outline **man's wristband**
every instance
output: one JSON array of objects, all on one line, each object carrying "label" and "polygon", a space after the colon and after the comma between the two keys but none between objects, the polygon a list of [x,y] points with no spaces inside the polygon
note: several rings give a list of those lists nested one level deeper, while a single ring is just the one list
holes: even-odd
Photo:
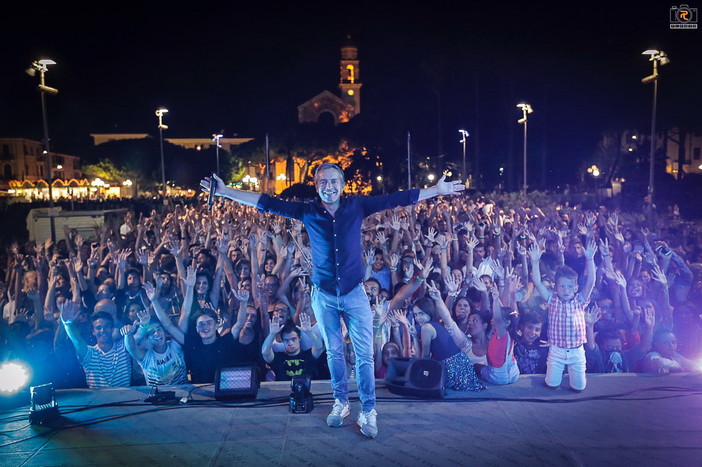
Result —
[{"label": "man's wristband", "polygon": [[64,320],[63,316],[62,318],[61,316],[60,319],[63,325],[69,325],[73,324],[74,321],[72,320]]},{"label": "man's wristband", "polygon": [[391,269],[389,270],[393,272],[397,271],[397,267],[392,267],[388,269]]},{"label": "man's wristband", "polygon": [[425,279],[420,276],[416,276],[416,280],[419,282],[425,281],[423,280]]}]

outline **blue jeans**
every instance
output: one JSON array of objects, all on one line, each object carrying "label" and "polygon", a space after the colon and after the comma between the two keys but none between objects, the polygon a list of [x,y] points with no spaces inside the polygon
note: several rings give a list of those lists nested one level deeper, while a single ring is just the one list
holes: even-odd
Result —
[{"label": "blue jeans", "polygon": [[341,323],[342,316],[346,324],[355,353],[356,376],[358,392],[363,411],[367,412],[375,407],[375,377],[374,373],[372,311],[362,283],[346,295],[339,296],[326,293],[315,286],[312,290],[311,303],[313,310],[325,343],[329,368],[332,380],[332,389],[335,398],[345,403],[348,399],[348,389]]}]

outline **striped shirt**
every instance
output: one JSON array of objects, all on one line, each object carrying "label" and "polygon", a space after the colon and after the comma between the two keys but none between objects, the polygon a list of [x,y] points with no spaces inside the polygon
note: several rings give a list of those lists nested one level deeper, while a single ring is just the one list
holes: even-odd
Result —
[{"label": "striped shirt", "polygon": [[551,297],[548,303],[548,313],[549,323],[548,328],[550,344],[567,349],[579,347],[586,342],[585,308],[589,301],[583,299],[583,298],[578,292],[573,299],[568,302],[562,301],[556,293],[552,293]]},{"label": "striped shirt", "polygon": [[96,389],[112,387],[129,387],[131,379],[131,357],[127,351],[122,340],[115,340],[112,347],[108,352],[104,352],[96,346],[89,346],[85,357],[81,363],[85,372],[87,386],[92,389]]},{"label": "striped shirt", "polygon": [[183,351],[180,345],[176,342],[172,340],[168,342],[166,351],[163,353],[158,353],[153,349],[148,349],[143,360],[139,363],[143,371],[147,386],[162,385],[176,385],[188,383],[185,361]]}]

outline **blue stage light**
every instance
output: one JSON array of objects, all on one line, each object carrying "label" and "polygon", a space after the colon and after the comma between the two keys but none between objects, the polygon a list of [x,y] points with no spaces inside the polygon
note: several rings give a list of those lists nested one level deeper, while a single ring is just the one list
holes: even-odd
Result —
[{"label": "blue stage light", "polygon": [[0,365],[0,394],[5,396],[14,394],[25,388],[28,384],[30,379],[30,370],[28,366],[21,362],[6,362],[1,364]]}]

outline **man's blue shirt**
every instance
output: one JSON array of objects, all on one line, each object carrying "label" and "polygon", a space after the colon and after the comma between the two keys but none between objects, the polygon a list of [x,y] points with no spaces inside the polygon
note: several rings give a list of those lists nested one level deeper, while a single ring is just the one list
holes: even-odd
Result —
[{"label": "man's blue shirt", "polygon": [[419,190],[415,189],[378,196],[341,196],[340,205],[334,217],[327,211],[319,200],[312,202],[287,202],[262,193],[257,208],[260,212],[267,212],[302,221],[309,236],[313,262],[312,279],[313,284],[328,293],[335,295],[345,295],[364,280],[364,268],[361,247],[361,226],[364,218],[374,213],[387,209],[415,204],[418,200]]}]

